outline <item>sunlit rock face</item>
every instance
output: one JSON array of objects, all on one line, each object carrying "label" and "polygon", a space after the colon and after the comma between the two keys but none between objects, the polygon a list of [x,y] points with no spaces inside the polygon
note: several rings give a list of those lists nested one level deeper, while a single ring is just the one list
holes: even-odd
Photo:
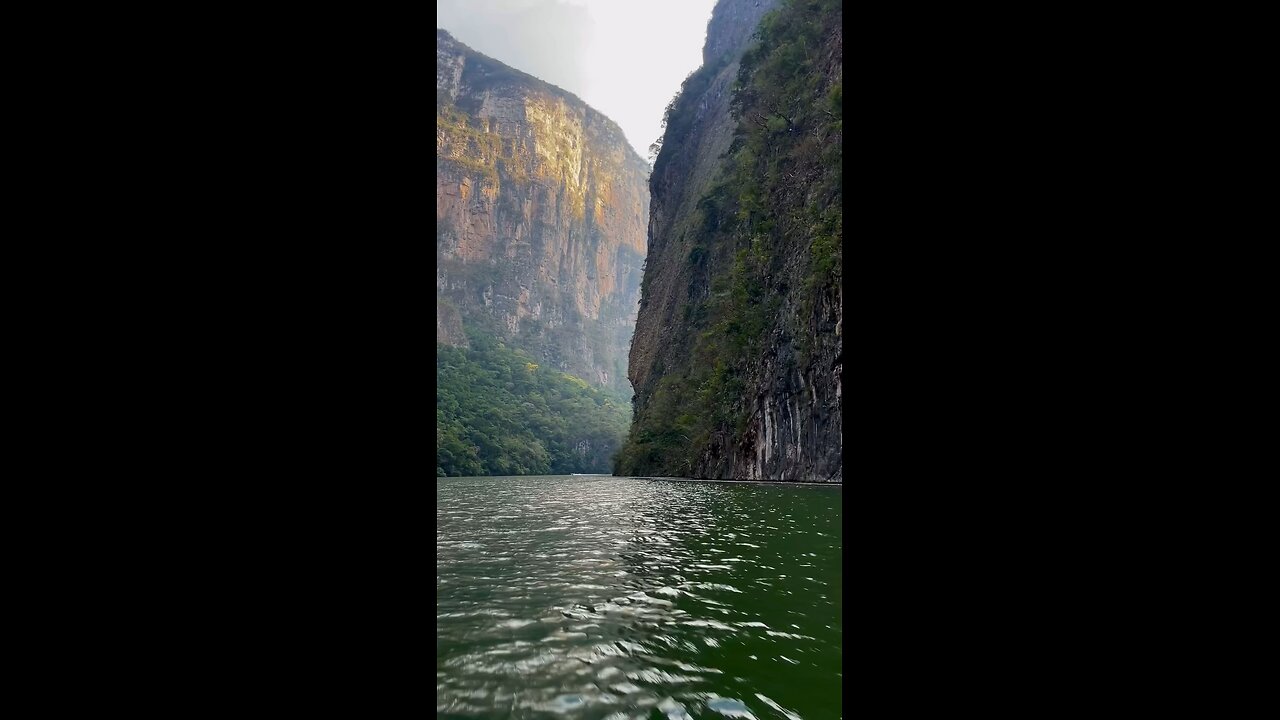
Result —
[{"label": "sunlit rock face", "polygon": [[648,219],[648,166],[628,144],[619,126],[571,94],[478,53],[437,30],[437,100],[436,251],[437,343],[466,344],[464,326],[491,332],[552,365],[595,384],[630,392],[626,376],[627,353],[637,314]]}]

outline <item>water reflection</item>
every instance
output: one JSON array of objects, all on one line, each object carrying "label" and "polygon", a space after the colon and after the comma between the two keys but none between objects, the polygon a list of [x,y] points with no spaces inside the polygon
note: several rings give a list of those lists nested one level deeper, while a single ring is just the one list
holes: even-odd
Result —
[{"label": "water reflection", "polygon": [[656,711],[667,717],[833,717],[839,714],[840,660],[840,489],[662,482],[642,479],[558,477],[554,478],[469,478],[438,481],[437,578],[437,713],[442,717],[527,717],[640,718]]}]

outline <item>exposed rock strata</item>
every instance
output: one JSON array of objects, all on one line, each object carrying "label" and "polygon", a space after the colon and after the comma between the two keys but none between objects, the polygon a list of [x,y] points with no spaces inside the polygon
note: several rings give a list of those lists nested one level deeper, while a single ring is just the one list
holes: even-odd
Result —
[{"label": "exposed rock strata", "polygon": [[647,165],[634,151],[618,126],[571,94],[484,56],[437,30],[437,253],[437,342],[463,344],[462,324],[492,332],[564,371],[618,391],[627,391],[626,362],[638,304],[648,210]]}]

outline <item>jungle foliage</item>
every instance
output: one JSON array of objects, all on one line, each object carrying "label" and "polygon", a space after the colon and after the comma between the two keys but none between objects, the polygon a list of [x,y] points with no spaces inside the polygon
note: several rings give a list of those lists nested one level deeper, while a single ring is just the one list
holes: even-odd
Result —
[{"label": "jungle foliage", "polygon": [[585,381],[541,364],[523,351],[509,347],[485,333],[468,328],[469,349],[437,345],[437,476],[559,474],[610,471],[611,457],[623,440],[631,415],[629,400],[591,386]]}]

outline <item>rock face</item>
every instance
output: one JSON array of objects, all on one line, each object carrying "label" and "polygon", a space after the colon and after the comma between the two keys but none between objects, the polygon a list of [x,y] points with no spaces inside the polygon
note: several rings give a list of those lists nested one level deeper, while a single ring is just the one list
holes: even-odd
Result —
[{"label": "rock face", "polygon": [[628,371],[635,390],[635,417],[628,442],[614,464],[617,474],[842,482],[842,313],[840,181],[842,47],[839,0],[719,0],[709,24],[702,68],[691,76],[668,110],[666,133],[652,173],[647,267]]},{"label": "rock face", "polygon": [[616,124],[571,94],[478,53],[437,30],[437,276],[437,343],[465,345],[464,325],[498,336],[565,372],[619,392],[630,392],[626,379],[627,354],[637,312],[648,210],[647,168]]}]

